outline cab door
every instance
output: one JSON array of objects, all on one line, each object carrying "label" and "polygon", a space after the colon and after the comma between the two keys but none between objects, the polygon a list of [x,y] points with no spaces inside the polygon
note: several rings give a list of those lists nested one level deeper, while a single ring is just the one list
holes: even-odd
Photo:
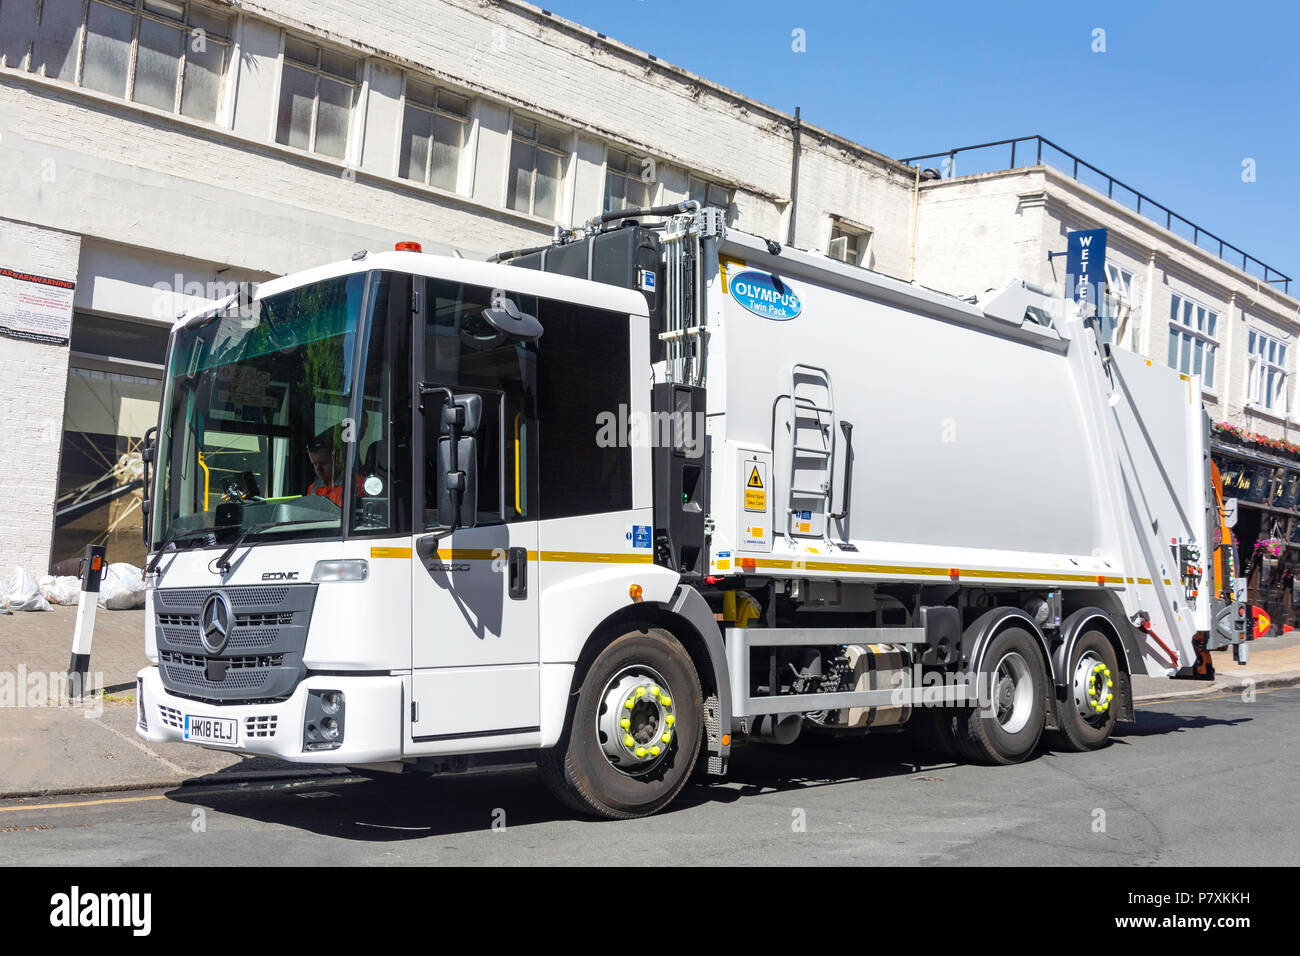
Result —
[{"label": "cab door", "polygon": [[412,707],[408,716],[410,742],[415,746],[471,736],[510,736],[528,744],[538,732],[540,702],[535,455],[535,353],[533,347],[495,334],[480,318],[493,290],[429,279],[416,325],[417,381],[461,396],[478,395],[482,414],[472,437],[477,475],[475,524],[450,533],[438,522],[438,443],[448,439],[443,421],[446,394],[428,391],[416,413],[416,501],[412,567]]}]

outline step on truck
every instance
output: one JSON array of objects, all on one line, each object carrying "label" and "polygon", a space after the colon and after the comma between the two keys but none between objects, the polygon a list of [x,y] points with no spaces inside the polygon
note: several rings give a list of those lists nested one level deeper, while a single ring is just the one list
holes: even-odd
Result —
[{"label": "step on truck", "polygon": [[1095,319],[1022,281],[965,301],[725,227],[723,211],[690,202],[599,217],[541,247],[478,261],[424,254],[414,242],[262,283],[178,319],[171,333],[159,425],[147,438],[147,664],[138,675],[139,736],[360,771],[454,772],[536,762],[546,785],[575,810],[610,817],[644,816],[668,805],[694,772],[724,776],[734,745],[791,743],[803,732],[854,736],[916,725],[931,744],[965,759],[1003,765],[1027,759],[1050,733],[1056,748],[1095,750],[1133,713],[1133,676],[1205,677],[1209,650],[1248,639],[1243,607],[1215,569],[1232,565],[1213,482],[1199,381],[1102,342]]}]

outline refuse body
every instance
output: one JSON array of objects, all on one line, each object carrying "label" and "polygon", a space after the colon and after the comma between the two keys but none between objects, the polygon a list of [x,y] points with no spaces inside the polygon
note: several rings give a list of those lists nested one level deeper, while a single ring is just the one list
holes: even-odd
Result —
[{"label": "refuse body", "polygon": [[8,611],[51,611],[51,606],[41,593],[36,580],[30,573],[19,567],[14,567],[8,577],[0,580],[0,602]]}]

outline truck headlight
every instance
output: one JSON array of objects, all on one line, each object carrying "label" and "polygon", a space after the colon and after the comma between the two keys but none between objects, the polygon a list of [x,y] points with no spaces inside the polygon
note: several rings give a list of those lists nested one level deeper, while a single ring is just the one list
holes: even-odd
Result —
[{"label": "truck headlight", "polygon": [[340,690],[308,690],[305,707],[303,727],[303,751],[333,750],[340,747],[344,741],[345,721],[345,695]]}]

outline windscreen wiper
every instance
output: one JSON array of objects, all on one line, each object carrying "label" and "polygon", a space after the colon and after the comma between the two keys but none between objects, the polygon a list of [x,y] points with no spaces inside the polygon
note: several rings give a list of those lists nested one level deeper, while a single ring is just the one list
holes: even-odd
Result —
[{"label": "windscreen wiper", "polygon": [[144,569],[144,574],[151,574],[155,573],[163,555],[171,544],[188,537],[211,533],[224,526],[216,526],[211,528],[183,529],[176,529],[168,533],[159,547],[155,555]]},{"label": "windscreen wiper", "polygon": [[230,559],[234,552],[250,533],[274,527],[301,523],[295,520],[285,521],[268,522],[251,525],[243,529],[230,546],[214,563],[217,570],[223,574],[230,570]]}]

